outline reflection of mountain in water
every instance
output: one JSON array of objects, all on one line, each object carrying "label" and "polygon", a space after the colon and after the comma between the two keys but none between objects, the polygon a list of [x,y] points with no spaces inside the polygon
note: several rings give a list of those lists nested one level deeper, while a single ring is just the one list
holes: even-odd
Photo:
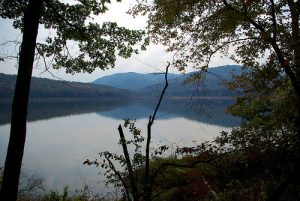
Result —
[{"label": "reflection of mountain in water", "polygon": [[[60,117],[72,115],[88,113],[92,113],[97,111],[101,111],[112,110],[115,108],[122,107],[125,105],[129,104],[128,100],[114,99],[55,99],[37,99],[39,100],[34,100],[30,102],[28,112],[28,120],[29,122],[33,121],[42,120],[48,119],[56,117]],[[0,102],[0,125],[10,123],[11,113],[11,102]]]},{"label": "reflection of mountain in water", "polygon": [[[241,121],[237,118],[225,113],[226,108],[233,103],[233,99],[200,99],[196,100],[184,99],[177,100],[173,99],[170,99],[163,102],[157,116],[158,119],[169,119],[177,117],[183,117],[188,119],[205,123],[218,125],[228,127],[238,126]],[[133,104],[127,105],[124,107],[115,108],[114,110],[98,112],[99,115],[113,118],[118,119],[122,119],[127,118],[134,119],[149,118],[153,113],[156,103],[152,101],[147,101],[138,101]]]},{"label": "reflection of mountain in water", "polygon": [[[156,102],[148,100],[133,101],[117,99],[104,99],[100,100],[90,99],[81,99],[77,100],[71,99],[43,99],[39,100],[35,100],[30,102],[28,117],[28,121],[34,121],[78,114],[97,112],[99,115],[117,119],[122,119],[127,118],[134,119],[149,118],[149,115],[153,113]],[[168,99],[163,102],[157,116],[158,119],[168,119],[176,117],[181,117],[210,124],[214,124],[224,126],[226,127],[237,126],[239,122],[238,119],[231,116],[225,113],[226,107],[232,103],[232,100],[214,99],[207,100],[207,99],[196,100],[182,99],[176,100],[172,99]],[[0,102],[0,125],[10,123],[11,111],[11,102]]]}]

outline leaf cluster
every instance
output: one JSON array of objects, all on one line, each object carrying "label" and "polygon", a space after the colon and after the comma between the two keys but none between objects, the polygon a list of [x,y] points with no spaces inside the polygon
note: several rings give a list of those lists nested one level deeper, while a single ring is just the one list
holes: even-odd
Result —
[{"label": "leaf cluster", "polygon": [[147,29],[150,36],[153,41],[167,46],[169,51],[174,53],[174,59],[173,64],[183,71],[187,66],[191,66],[197,69],[203,66],[209,66],[210,61],[216,53],[230,57],[235,61],[242,64],[246,67],[257,67],[262,60],[266,60],[266,63],[273,63],[276,54],[273,48],[275,46],[279,48],[287,62],[295,69],[294,61],[292,27],[291,14],[297,5],[288,1],[239,1],[235,0],[231,1],[199,0],[181,0],[171,1],[158,0],[150,1],[143,0],[129,12],[133,15],[143,14],[149,16]]},{"label": "leaf cluster", "polygon": [[[40,24],[45,29],[49,31],[49,35],[45,37],[45,41],[39,41],[36,45],[37,55],[44,63],[47,69],[51,66],[56,69],[61,68],[65,68],[67,73],[72,73],[85,72],[92,73],[97,67],[103,70],[114,66],[116,55],[127,58],[132,54],[139,52],[139,45],[143,51],[149,42],[144,36],[144,31],[140,30],[130,30],[124,27],[119,27],[115,22],[108,22],[98,23],[95,18],[108,10],[107,5],[111,0],[77,0],[71,3],[67,3],[57,0],[45,0],[43,10],[41,15]],[[17,1],[1,0],[0,5],[0,17],[14,20],[14,27],[23,30],[23,14],[28,2],[27,0]]]},{"label": "leaf cluster", "polygon": [[[100,167],[105,171],[100,173],[107,178],[106,185],[112,185],[119,188],[123,189],[125,194],[125,188],[131,188],[128,182],[128,171],[127,162],[123,154],[110,153],[109,151],[99,152],[100,162],[97,158],[91,161],[92,160],[87,159],[83,164],[91,165],[95,165],[96,167]],[[132,171],[135,172],[135,178],[137,181],[137,177],[142,177],[138,171],[144,166],[145,157],[142,153],[141,147],[142,148],[141,144],[145,139],[141,134],[141,130],[135,126],[135,120],[125,119],[122,127],[127,128],[132,137],[133,138],[128,140],[122,141],[120,138],[119,145],[126,144],[126,146],[131,145],[134,147],[133,151],[131,159],[132,165]]]}]

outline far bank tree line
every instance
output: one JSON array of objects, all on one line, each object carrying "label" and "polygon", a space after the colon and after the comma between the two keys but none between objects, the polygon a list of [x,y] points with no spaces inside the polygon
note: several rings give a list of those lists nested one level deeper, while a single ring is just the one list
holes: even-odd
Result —
[{"label": "far bank tree line", "polygon": [[[130,77],[125,79],[128,81],[124,82],[122,88],[115,87],[114,83],[104,84],[86,83],[62,81],[63,80],[54,80],[43,78],[39,78],[33,77],[31,82],[30,95],[31,98],[126,98],[149,98],[158,96],[157,92],[162,86],[162,81],[158,76],[150,74],[145,74],[144,77],[146,76],[157,77],[156,82],[145,84],[135,80],[135,76],[131,81]],[[185,75],[175,75],[171,78],[169,80],[170,85],[167,93],[167,97],[185,97],[190,99],[192,97],[229,97],[234,96],[234,91],[227,89],[225,85],[231,80],[231,73],[239,74],[241,70],[241,66],[223,66],[216,68],[220,71],[218,74],[212,73],[207,76],[200,81],[195,83],[194,81],[187,82],[186,79],[194,79],[194,75],[190,73]],[[12,75],[0,74],[0,98],[11,99],[13,98],[16,81],[16,76]],[[123,76],[121,76],[117,82],[123,82]],[[118,76],[112,76],[111,80],[118,79]],[[136,89],[129,88],[131,85],[135,85]]]}]

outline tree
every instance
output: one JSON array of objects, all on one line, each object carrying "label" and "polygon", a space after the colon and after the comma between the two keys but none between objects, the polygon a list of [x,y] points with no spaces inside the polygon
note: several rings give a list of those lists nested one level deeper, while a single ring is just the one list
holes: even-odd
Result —
[{"label": "tree", "polygon": [[[283,0],[279,1],[270,0],[266,1],[252,0],[254,1],[230,1],[226,0],[218,1],[190,0],[168,1],[156,0],[151,3],[147,3],[147,1],[142,1],[131,10],[132,15],[136,15],[140,13],[149,15],[148,24],[148,31],[154,42],[159,42],[167,46],[167,50],[176,52],[174,61],[174,65],[183,70],[189,65],[201,70],[206,70],[212,57],[217,53],[219,53],[229,56],[235,61],[240,63],[246,68],[256,69],[259,68],[270,67],[275,71],[284,70],[284,75],[289,78],[295,93],[300,101],[300,38],[299,29],[300,1]],[[261,59],[266,61],[261,65]]]},{"label": "tree", "polygon": [[[228,84],[235,89],[242,89],[242,94],[236,98],[236,103],[228,108],[229,112],[242,118],[242,122],[240,126],[232,131],[230,135],[224,137],[223,141],[230,142],[235,148],[243,153],[249,159],[246,159],[252,163],[256,164],[257,174],[261,176],[261,181],[273,175],[273,187],[270,193],[268,193],[268,200],[279,200],[281,196],[289,189],[294,189],[294,193],[299,191],[297,190],[299,177],[296,174],[298,166],[298,145],[296,139],[298,134],[295,128],[294,121],[297,117],[297,98],[292,87],[289,79],[273,69],[263,68],[265,69],[256,69],[249,72],[245,72],[240,76],[236,76],[233,82]],[[299,199],[299,194],[295,193],[291,198],[285,198],[288,200],[295,200]],[[290,196],[289,192],[284,196]],[[268,175],[262,172],[268,172]]]},{"label": "tree", "polygon": [[[226,136],[223,140],[229,143],[239,150],[243,150],[246,156],[251,156],[251,152],[276,159],[276,157],[287,155],[290,169],[282,175],[282,180],[274,190],[269,199],[272,200],[279,199],[280,195],[287,189],[288,185],[298,179],[296,171],[300,169],[299,159],[300,155],[300,34],[299,30],[300,0],[248,0],[244,1],[234,0],[207,1],[201,0],[177,0],[171,1],[155,0],[152,2],[142,1],[131,10],[132,15],[143,14],[148,14],[148,31],[154,42],[165,44],[168,51],[175,52],[173,64],[183,71],[188,66],[192,66],[197,70],[206,71],[213,56],[218,53],[228,56],[236,62],[242,64],[244,68],[243,74],[237,78],[235,83],[229,83],[230,88],[239,89],[241,93],[235,105],[230,108],[231,112],[243,118],[243,122],[240,128],[236,129],[231,133],[230,137]],[[286,171],[286,164],[274,163],[280,165],[280,169]],[[270,166],[273,161],[269,158],[271,163],[265,165],[265,170],[270,170],[266,166]]]},{"label": "tree", "polygon": [[[116,23],[105,22],[101,26],[93,21],[91,16],[103,13],[107,10],[106,4],[111,0],[79,0],[74,2],[74,4],[64,3],[57,0],[46,0],[42,1],[36,0],[24,0],[18,1],[0,0],[0,14],[1,18],[10,19],[14,20],[14,27],[21,29],[23,36],[20,53],[18,74],[12,109],[11,125],[11,129],[9,142],[2,183],[0,199],[16,200],[17,196],[19,178],[26,136],[26,126],[28,99],[29,95],[32,69],[35,56],[40,56],[44,61],[47,69],[47,58],[51,60],[54,68],[58,68],[65,67],[67,73],[86,72],[90,73],[96,68],[106,69],[113,66],[116,59],[116,52],[119,56],[127,58],[133,53],[138,53],[138,49],[134,46],[140,43],[143,50],[147,44],[147,39],[142,45],[143,35],[143,31],[132,31],[122,27],[118,27]],[[42,24],[45,29],[50,29],[55,31],[55,36],[48,36],[44,42],[37,42],[38,26]],[[73,41],[77,44],[79,53],[74,56],[67,46]]]},{"label": "tree", "polygon": [[1,189],[1,199],[16,200],[17,198],[18,184],[19,180],[24,147],[25,143],[26,131],[26,122],[28,102],[33,61],[34,61],[34,53],[36,40],[38,29],[40,15],[42,7],[42,1],[30,1],[24,17],[23,43],[22,44],[20,54],[19,68],[16,86],[14,99],[12,108],[11,131],[4,171],[2,184]]},{"label": "tree", "polygon": [[[135,121],[130,120],[126,118],[123,127],[119,124],[118,130],[120,138],[119,143],[122,146],[123,152],[122,156],[108,151],[100,152],[101,162],[96,159],[92,161],[88,159],[82,164],[101,166],[100,167],[106,170],[104,174],[106,176],[108,184],[112,184],[116,187],[123,187],[124,199],[136,201],[141,200],[151,201],[154,196],[152,195],[153,191],[154,181],[156,179],[149,175],[154,174],[150,170],[150,147],[152,135],[152,127],[156,118],[157,113],[159,109],[169,84],[168,81],[168,72],[170,63],[168,63],[164,77],[165,81],[164,86],[161,93],[154,110],[153,115],[150,115],[147,126],[147,131],[145,155],[142,154],[141,150],[142,146],[141,144],[145,139],[141,134],[141,130],[135,126]],[[126,140],[123,129],[128,127],[128,128],[133,137],[134,138],[130,140]],[[128,151],[128,145],[132,144],[134,148],[134,153],[132,158]],[[113,162],[118,162],[124,170],[120,171],[116,168]],[[139,187],[139,183],[143,184]]]}]

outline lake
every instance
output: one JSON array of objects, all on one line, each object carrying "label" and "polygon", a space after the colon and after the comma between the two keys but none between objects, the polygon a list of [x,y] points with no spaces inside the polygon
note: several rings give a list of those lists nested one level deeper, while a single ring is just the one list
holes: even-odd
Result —
[{"label": "lake", "polygon": [[[149,116],[153,113],[155,106],[155,100],[118,100],[114,99],[96,100],[71,100],[59,99],[45,100],[41,99],[31,101],[29,109],[25,150],[23,161],[23,171],[27,174],[34,174],[43,177],[46,188],[56,190],[62,191],[63,187],[68,185],[71,191],[81,188],[84,184],[88,184],[91,189],[101,193],[107,191],[104,187],[103,178],[97,173],[101,170],[94,167],[84,166],[83,161],[88,158],[93,159],[97,157],[99,152],[107,150],[112,152],[121,153],[121,148],[118,144],[119,137],[117,128],[119,124],[123,124],[125,118],[137,119],[137,126],[145,133]],[[237,126],[240,120],[225,113],[226,107],[234,102],[229,99],[206,99],[188,98],[186,99],[168,99],[163,102],[162,106],[157,115],[157,118],[152,128],[152,145],[175,143],[179,145],[188,145],[195,141],[199,142],[212,139],[217,136],[222,130],[229,131],[231,127]],[[10,127],[10,102],[0,102],[0,167],[4,166]]]}]

